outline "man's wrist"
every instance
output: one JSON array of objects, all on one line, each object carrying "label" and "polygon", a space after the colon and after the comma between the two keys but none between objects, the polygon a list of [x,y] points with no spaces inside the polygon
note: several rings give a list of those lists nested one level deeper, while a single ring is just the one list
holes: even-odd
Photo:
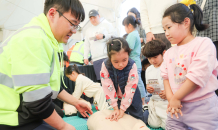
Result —
[{"label": "man's wrist", "polygon": [[73,102],[74,103],[70,105],[73,105],[76,107],[79,103],[79,100],[75,98],[77,100]]},{"label": "man's wrist", "polygon": [[146,35],[150,34],[154,34],[151,32],[147,32]]}]

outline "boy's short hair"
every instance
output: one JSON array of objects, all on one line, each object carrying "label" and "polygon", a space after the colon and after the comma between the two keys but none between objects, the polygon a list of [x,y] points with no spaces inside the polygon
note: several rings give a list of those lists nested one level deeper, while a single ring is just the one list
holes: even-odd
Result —
[{"label": "boy's short hair", "polygon": [[142,54],[146,57],[147,57],[147,58],[156,56],[160,54],[162,55],[166,47],[166,44],[163,42],[159,40],[153,40],[145,44],[142,50]]}]

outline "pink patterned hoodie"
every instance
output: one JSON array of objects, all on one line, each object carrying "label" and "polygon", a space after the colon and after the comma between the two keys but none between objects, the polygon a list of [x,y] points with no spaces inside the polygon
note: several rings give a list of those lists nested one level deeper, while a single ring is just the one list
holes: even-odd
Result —
[{"label": "pink patterned hoodie", "polygon": [[119,87],[118,86],[118,91],[116,92],[113,81],[110,78],[109,72],[108,71],[104,63],[103,61],[101,70],[100,75],[101,73],[101,81],[104,92],[106,96],[107,101],[112,107],[116,107],[118,99],[122,100],[121,101],[120,109],[121,109],[125,111],[131,105],[134,94],[137,87],[138,82],[138,78],[137,67],[135,63],[133,65],[132,69],[130,70],[128,79],[127,84],[125,87],[125,92],[122,96],[122,93]]}]

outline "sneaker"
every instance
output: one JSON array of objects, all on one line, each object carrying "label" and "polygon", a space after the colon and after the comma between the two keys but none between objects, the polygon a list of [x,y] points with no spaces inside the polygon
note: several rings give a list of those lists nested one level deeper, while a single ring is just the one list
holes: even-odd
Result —
[{"label": "sneaker", "polygon": [[142,106],[142,110],[144,114],[144,111],[148,110],[148,104],[146,104]]}]

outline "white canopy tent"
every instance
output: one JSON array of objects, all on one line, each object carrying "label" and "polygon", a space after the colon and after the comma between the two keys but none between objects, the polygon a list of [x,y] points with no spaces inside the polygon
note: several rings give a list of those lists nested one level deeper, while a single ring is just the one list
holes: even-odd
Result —
[{"label": "white canopy tent", "polygon": [[[34,17],[38,15],[43,12],[44,4],[44,0],[0,0],[0,43],[4,40],[15,31],[23,26],[27,23]],[[88,13],[91,9],[95,9],[98,10],[101,17],[108,20],[110,22],[111,22],[116,29],[118,34],[121,36],[120,30],[123,28],[122,23],[122,19],[125,18],[120,16],[122,15],[126,16],[126,14],[127,10],[133,7],[137,6],[139,7],[139,0],[134,1],[130,0],[80,0],[82,3],[84,7],[86,16],[85,21],[80,24],[81,28],[82,26],[81,31],[79,31],[69,39],[70,43],[64,47],[64,50],[66,50],[75,42],[83,39],[86,29],[91,25],[89,21],[88,14]],[[130,6],[125,5],[124,9],[125,8],[127,7],[128,9],[121,10],[123,4],[127,4]]]}]

